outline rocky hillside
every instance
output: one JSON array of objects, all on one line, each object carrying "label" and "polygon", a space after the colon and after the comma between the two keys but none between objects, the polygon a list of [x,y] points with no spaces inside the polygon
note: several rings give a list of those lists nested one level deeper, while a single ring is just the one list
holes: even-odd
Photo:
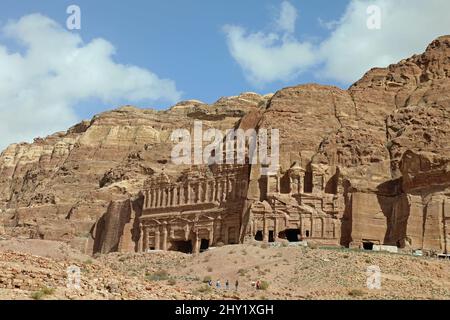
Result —
[{"label": "rocky hillside", "polygon": [[[285,246],[273,247],[256,243],[220,247],[197,255],[189,255],[177,252],[129,253],[112,253],[89,258],[73,254],[67,246],[58,242],[46,241],[47,251],[37,250],[33,242],[45,240],[22,240],[20,244],[14,239],[0,246],[0,266],[3,270],[0,276],[0,300],[5,299],[154,299],[201,300],[224,299],[234,300],[261,299],[297,299],[301,300],[322,299],[378,299],[382,300],[403,299],[450,299],[450,283],[448,279],[450,268],[448,261],[424,257],[416,257],[378,252],[364,252],[346,249]],[[381,273],[380,289],[367,289],[367,270],[368,266],[379,266]],[[80,267],[80,290],[67,286],[67,269],[70,265]],[[222,285],[220,289],[206,285],[210,278],[215,283],[219,279]],[[265,283],[264,289],[258,290],[251,284],[259,280]],[[228,291],[224,285],[228,279],[230,285]],[[236,279],[239,283],[237,292],[234,286]]]},{"label": "rocky hillside", "polygon": [[97,115],[90,121],[84,121],[71,128],[66,132],[59,132],[45,138],[37,138],[32,144],[24,143],[10,145],[0,156],[0,214],[2,229],[6,236],[64,240],[83,250],[94,224],[106,211],[111,202],[131,198],[138,194],[146,178],[164,169],[168,175],[181,171],[182,167],[172,165],[170,158],[171,148],[170,135],[174,129],[184,128],[192,130],[194,121],[202,119],[204,128],[212,127],[222,130],[233,128],[243,115],[255,109],[261,108],[270,97],[250,93],[246,93],[235,97],[222,98],[212,105],[207,105],[198,101],[187,101],[181,102],[166,111],[146,110],[128,106]]},{"label": "rocky hillside", "polygon": [[[163,170],[166,174],[176,176],[185,168],[171,164],[170,155],[172,147],[169,137],[173,129],[184,128],[192,130],[194,120],[202,120],[205,127],[212,127],[223,130],[256,122],[262,127],[279,128],[281,137],[281,170],[287,170],[295,160],[303,167],[313,166],[324,169],[329,177],[335,175],[337,169],[350,190],[371,193],[390,193],[407,181],[394,182],[413,173],[441,170],[444,175],[450,171],[450,35],[434,40],[422,55],[417,55],[385,68],[372,69],[347,90],[313,84],[302,85],[283,89],[272,95],[261,96],[253,93],[245,93],[235,97],[223,98],[211,105],[194,100],[181,102],[166,111],[145,110],[129,106],[97,115],[90,121],[84,121],[64,132],[59,132],[45,138],[38,138],[32,143],[13,144],[0,154],[0,232],[5,237],[22,237],[64,241],[88,253],[92,253],[91,239],[96,221],[105,214],[115,201],[137,198],[146,178]],[[410,162],[400,162],[405,154],[410,154]]]}]

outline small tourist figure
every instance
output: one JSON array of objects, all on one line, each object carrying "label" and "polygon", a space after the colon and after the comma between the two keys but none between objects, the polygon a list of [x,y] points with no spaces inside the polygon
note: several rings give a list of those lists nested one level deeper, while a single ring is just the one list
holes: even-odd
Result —
[{"label": "small tourist figure", "polygon": [[226,286],[226,290],[230,289],[229,288],[229,282],[227,279],[225,285]]},{"label": "small tourist figure", "polygon": [[238,280],[236,280],[235,285],[235,291],[239,291],[238,290],[239,283]]},{"label": "small tourist figure", "polygon": [[219,289],[221,288],[220,280],[217,280],[216,284],[216,288]]}]

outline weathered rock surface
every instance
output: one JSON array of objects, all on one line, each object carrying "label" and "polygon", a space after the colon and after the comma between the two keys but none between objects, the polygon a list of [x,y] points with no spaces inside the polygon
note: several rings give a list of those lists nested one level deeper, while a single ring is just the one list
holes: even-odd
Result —
[{"label": "weathered rock surface", "polygon": [[65,132],[60,132],[45,138],[38,138],[31,144],[23,143],[10,145],[0,156],[0,218],[7,234],[15,236],[68,241],[77,247],[88,251],[92,250],[88,240],[97,220],[108,211],[111,202],[126,200],[137,196],[143,185],[144,180],[154,173],[163,169],[169,174],[179,173],[183,168],[172,165],[170,158],[171,150],[170,135],[173,130],[181,128],[192,130],[194,121],[202,119],[204,128],[212,127],[222,130],[233,128],[243,115],[252,110],[260,107],[269,97],[264,97],[251,93],[246,93],[236,97],[222,98],[215,104],[208,105],[195,101],[182,102],[167,111],[144,110],[129,106],[97,115],[90,121],[84,121]]},{"label": "weathered rock surface", "polygon": [[[144,110],[128,106],[98,115],[63,132],[37,139],[31,144],[22,143],[9,146],[0,156],[0,215],[6,236],[64,240],[88,253],[138,249],[139,237],[138,218],[141,213],[143,182],[161,173],[176,180],[187,167],[174,165],[170,158],[172,147],[170,135],[174,129],[185,128],[192,131],[194,121],[201,120],[205,128],[212,127],[223,131],[239,126],[243,128],[277,128],[280,132],[280,151],[279,190],[271,191],[270,180],[262,187],[256,166],[251,167],[245,206],[261,213],[282,204],[284,210],[314,211],[322,225],[321,232],[347,246],[369,242],[446,252],[450,249],[450,37],[443,36],[432,42],[423,54],[417,55],[385,68],[372,69],[346,91],[335,87],[310,84],[282,89],[273,95],[262,96],[252,93],[221,99],[210,106],[195,100],[181,102],[166,111]],[[314,200],[322,204],[297,205],[290,180],[304,178],[300,185],[305,188],[300,194],[318,190]]]}]

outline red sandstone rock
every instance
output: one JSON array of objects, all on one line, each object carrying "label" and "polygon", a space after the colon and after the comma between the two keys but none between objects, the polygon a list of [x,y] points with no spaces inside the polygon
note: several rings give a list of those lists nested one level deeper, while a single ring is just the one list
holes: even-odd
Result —
[{"label": "red sandstone rock", "polygon": [[[98,115],[63,132],[26,144],[11,145],[0,155],[0,214],[4,235],[63,240],[86,252],[137,251],[154,248],[198,251],[201,246],[242,242],[251,236],[267,240],[311,238],[316,242],[336,245],[359,246],[367,242],[443,252],[450,250],[450,168],[450,35],[433,40],[425,52],[385,68],[373,68],[346,91],[338,88],[311,84],[282,89],[273,95],[262,96],[248,92],[236,97],[222,98],[212,105],[193,100],[181,102],[166,111],[143,110],[128,106]],[[259,165],[198,167],[176,166],[170,160],[172,145],[169,138],[174,129],[185,128],[191,131],[195,120],[201,120],[206,128],[228,129],[275,128],[280,130],[280,166],[276,175],[263,177]]]}]

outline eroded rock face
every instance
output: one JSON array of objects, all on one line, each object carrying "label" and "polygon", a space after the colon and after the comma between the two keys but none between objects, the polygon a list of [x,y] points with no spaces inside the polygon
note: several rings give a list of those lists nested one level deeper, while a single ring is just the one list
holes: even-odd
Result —
[{"label": "eroded rock face", "polygon": [[[38,138],[31,144],[22,143],[9,146],[0,156],[0,217],[6,233],[12,236],[66,240],[84,250],[92,250],[93,244],[91,238],[96,230],[94,226],[99,218],[108,212],[114,211],[111,207],[111,203],[138,199],[145,179],[164,169],[170,175],[176,175],[184,169],[172,164],[170,156],[172,147],[170,136],[174,129],[185,128],[192,131],[194,121],[202,120],[204,128],[213,127],[222,130],[233,128],[243,115],[259,107],[269,98],[250,93],[238,96],[220,99],[216,104],[206,105],[197,101],[183,102],[166,111],[144,110],[129,106],[97,115],[90,121],[85,121],[64,132],[57,133],[44,139]],[[103,247],[114,248],[113,244],[107,244]]]},{"label": "eroded rock face", "polygon": [[[347,90],[311,84],[282,89],[273,95],[262,96],[252,93],[220,99],[211,106],[196,100],[183,101],[166,111],[144,110],[128,106],[101,114],[68,130],[27,144],[10,145],[0,156],[0,207],[5,235],[64,240],[88,252],[137,251],[155,248],[200,250],[203,245],[241,242],[250,237],[266,240],[311,238],[321,243],[359,247],[366,243],[395,245],[400,247],[448,252],[450,237],[450,43],[450,35],[433,40],[425,52],[384,68],[372,69]],[[186,128],[192,133],[194,121],[202,120],[204,130],[214,128],[224,131],[233,128],[251,129],[276,128],[280,133],[280,165],[277,172],[267,177],[261,176],[261,168],[257,165],[206,168],[173,164],[170,157],[173,145],[169,136],[175,129]],[[179,218],[186,211],[186,218]]]}]

